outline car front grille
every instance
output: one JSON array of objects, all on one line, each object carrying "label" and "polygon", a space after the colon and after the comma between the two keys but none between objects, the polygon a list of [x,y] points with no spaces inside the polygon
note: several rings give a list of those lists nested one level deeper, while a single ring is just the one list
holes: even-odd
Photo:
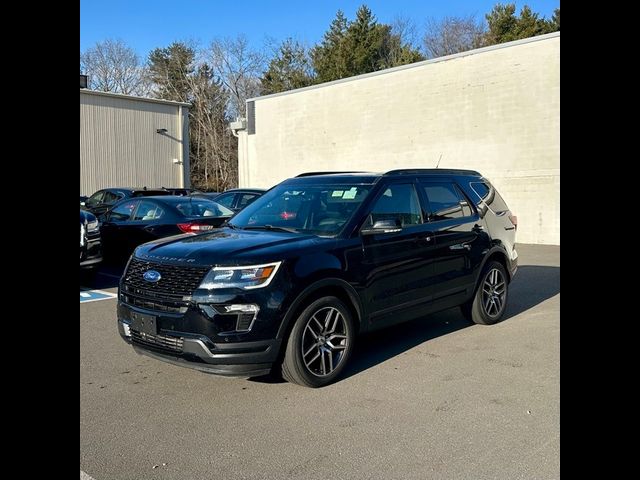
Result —
[{"label": "car front grille", "polygon": [[179,337],[174,337],[162,335],[152,335],[141,332],[135,330],[131,330],[131,335],[133,343],[158,351],[165,353],[183,353],[183,339]]},{"label": "car front grille", "polygon": [[180,296],[170,297],[163,294],[136,288],[125,284],[120,293],[120,299],[125,303],[129,305],[159,312],[172,313],[185,313],[188,308],[188,301],[183,301]]},{"label": "car front grille", "polygon": [[[164,299],[172,301],[178,301],[190,296],[199,285],[210,268],[208,267],[193,266],[171,265],[145,261],[133,258],[130,262],[124,277],[123,284],[126,288],[127,293],[143,297],[149,301]],[[149,282],[143,279],[143,274],[149,270],[154,270],[160,273],[161,279],[156,282]]]}]

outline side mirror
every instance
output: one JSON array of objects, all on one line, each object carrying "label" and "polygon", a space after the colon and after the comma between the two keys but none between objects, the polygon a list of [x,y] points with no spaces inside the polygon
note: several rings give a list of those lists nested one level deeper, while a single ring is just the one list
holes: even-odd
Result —
[{"label": "side mirror", "polygon": [[368,227],[360,231],[361,235],[367,235],[384,234],[397,233],[402,231],[402,228],[400,219],[386,219],[382,220],[377,220],[372,227]]}]

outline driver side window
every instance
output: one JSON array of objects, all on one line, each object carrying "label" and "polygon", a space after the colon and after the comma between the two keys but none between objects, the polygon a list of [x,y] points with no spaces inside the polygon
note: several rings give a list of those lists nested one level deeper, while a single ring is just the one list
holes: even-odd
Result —
[{"label": "driver side window", "polygon": [[373,226],[377,220],[400,220],[401,226],[417,225],[423,223],[419,201],[413,184],[393,184],[388,186],[377,200],[368,218],[368,226]]}]

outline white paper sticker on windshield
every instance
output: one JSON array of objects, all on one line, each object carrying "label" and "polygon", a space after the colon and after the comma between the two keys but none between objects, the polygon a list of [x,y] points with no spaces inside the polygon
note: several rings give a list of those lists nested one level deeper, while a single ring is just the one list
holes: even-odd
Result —
[{"label": "white paper sticker on windshield", "polygon": [[343,199],[353,199],[356,197],[357,191],[357,187],[353,187],[349,190],[344,192]]},{"label": "white paper sticker on windshield", "polygon": [[343,190],[334,190],[332,193],[332,197],[342,197],[342,196],[344,192]]}]

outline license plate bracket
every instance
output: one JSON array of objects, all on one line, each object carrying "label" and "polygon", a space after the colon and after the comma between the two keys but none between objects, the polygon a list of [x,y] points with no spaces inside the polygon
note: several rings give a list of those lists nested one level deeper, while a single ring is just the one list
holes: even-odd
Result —
[{"label": "license plate bracket", "polygon": [[130,312],[131,324],[131,328],[140,332],[151,335],[157,335],[158,331],[157,323],[157,319],[155,316],[136,312]]}]

